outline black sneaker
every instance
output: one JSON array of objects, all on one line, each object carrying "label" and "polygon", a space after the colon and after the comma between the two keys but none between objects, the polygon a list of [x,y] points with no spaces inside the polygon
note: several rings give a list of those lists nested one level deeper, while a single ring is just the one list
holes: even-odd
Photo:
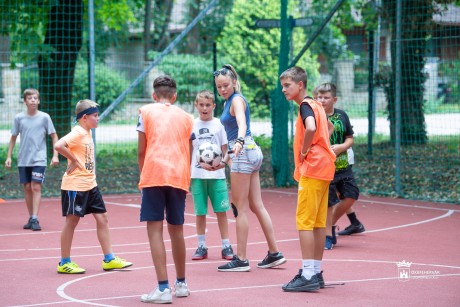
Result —
[{"label": "black sneaker", "polygon": [[192,260],[202,260],[208,258],[208,250],[207,248],[203,246],[199,246],[196,251],[192,258]]},{"label": "black sneaker", "polygon": [[324,272],[322,271],[318,273],[317,272],[316,277],[317,279],[321,289],[325,288],[325,284],[324,279],[322,273]]},{"label": "black sneaker", "polygon": [[36,219],[31,219],[31,227],[30,229],[34,231],[39,231],[41,230],[41,226],[39,225],[39,221]]},{"label": "black sneaker", "polygon": [[365,230],[365,229],[362,223],[359,223],[359,225],[354,225],[352,224],[348,226],[343,230],[339,232],[337,233],[342,236],[346,235],[350,235],[364,232]]},{"label": "black sneaker", "polygon": [[233,250],[231,246],[226,246],[228,247],[223,248],[221,253],[222,257],[222,259],[231,260],[233,259],[233,254],[234,256]]},{"label": "black sneaker", "polygon": [[258,263],[258,268],[271,268],[285,263],[287,261],[286,260],[281,252],[277,252],[272,254],[269,252],[268,251],[267,256],[262,260],[263,261]]},{"label": "black sneaker", "polygon": [[299,270],[299,274],[296,275],[289,283],[282,286],[282,289],[287,292],[311,292],[316,291],[320,289],[320,285],[318,280],[317,275],[313,275],[310,279],[307,280],[303,275],[302,277],[302,270]]},{"label": "black sneaker", "polygon": [[228,263],[224,265],[218,267],[218,271],[227,272],[233,272],[231,271],[240,272],[250,271],[249,261],[247,260],[243,261],[239,259],[237,255],[234,255],[232,260]]},{"label": "black sneaker", "polygon": [[31,224],[32,218],[30,217],[28,221],[23,227],[23,229],[31,229]]}]

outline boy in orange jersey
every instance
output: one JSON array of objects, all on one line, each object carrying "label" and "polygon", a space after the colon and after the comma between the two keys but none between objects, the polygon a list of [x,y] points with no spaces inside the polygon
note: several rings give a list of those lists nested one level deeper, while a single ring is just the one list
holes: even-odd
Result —
[{"label": "boy in orange jersey", "polygon": [[166,220],[171,241],[172,251],[176,272],[175,297],[187,297],[190,293],[185,280],[185,263],[186,251],[183,231],[185,204],[186,195],[190,185],[190,165],[191,137],[193,126],[193,117],[178,107],[173,105],[177,97],[175,80],[169,76],[165,75],[155,79],[153,85],[154,90],[153,97],[154,103],[146,105],[140,108],[137,128],[138,134],[138,160],[140,172],[140,178],[139,187],[142,192],[140,222],[147,221],[147,229],[152,257],[159,285],[151,293],[142,295],[141,301],[148,303],[172,303],[172,296],[169,284],[166,263],[166,252],[163,237],[163,222],[166,213]]},{"label": "boy in orange jersey", "polygon": [[123,269],[133,264],[113,255],[108,222],[108,216],[103,199],[96,182],[94,145],[90,129],[98,127],[98,105],[92,100],[80,100],[76,106],[76,118],[78,125],[68,134],[55,143],[54,149],[68,159],[67,169],[62,179],[61,190],[62,213],[66,218],[61,235],[61,260],[57,268],[57,272],[63,274],[80,274],[86,272],[70,259],[71,246],[76,226],[78,225],[80,218],[92,213],[96,221],[98,239],[104,254],[102,265],[103,270]]},{"label": "boy in orange jersey", "polygon": [[305,292],[316,291],[324,287],[324,280],[322,275],[321,266],[324,251],[326,218],[327,214],[329,185],[334,176],[335,166],[334,167],[335,155],[330,146],[329,134],[333,127],[330,123],[321,104],[306,95],[307,75],[301,67],[292,67],[283,72],[280,77],[283,92],[287,100],[294,100],[299,106],[299,112],[297,120],[293,147],[295,166],[294,179],[299,182],[296,221],[302,256],[302,268],[296,276],[288,283],[281,287],[285,292]]}]

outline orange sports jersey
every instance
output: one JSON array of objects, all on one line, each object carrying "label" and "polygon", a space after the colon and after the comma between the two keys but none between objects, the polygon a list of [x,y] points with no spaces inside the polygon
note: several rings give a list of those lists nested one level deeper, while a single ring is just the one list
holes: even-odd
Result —
[{"label": "orange sports jersey", "polygon": [[298,182],[301,176],[309,178],[324,180],[331,180],[334,178],[335,168],[334,160],[337,158],[331,148],[329,136],[328,132],[327,117],[321,104],[313,99],[306,99],[301,103],[308,103],[311,107],[314,113],[316,125],[316,131],[309,151],[306,157],[303,161],[299,160],[305,132],[306,129],[299,110],[298,117],[296,123],[296,130],[293,147],[295,164],[294,179]]},{"label": "orange sports jersey", "polygon": [[70,175],[66,172],[63,177],[61,187],[62,190],[80,191],[88,191],[97,186],[95,171],[95,159],[93,139],[90,131],[86,130],[77,124],[70,133],[63,137],[70,151],[74,154],[78,161],[83,167],[83,169],[75,169]]},{"label": "orange sports jersey", "polygon": [[193,116],[176,106],[169,104],[153,103],[142,107],[140,111],[144,125],[144,131],[146,138],[146,148],[143,168],[140,177],[139,188],[159,186],[169,186],[188,191],[190,184],[190,139],[193,127]]}]

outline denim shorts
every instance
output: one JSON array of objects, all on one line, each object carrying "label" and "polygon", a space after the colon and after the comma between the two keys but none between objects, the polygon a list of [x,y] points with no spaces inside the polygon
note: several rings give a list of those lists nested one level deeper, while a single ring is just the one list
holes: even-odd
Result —
[{"label": "denim shorts", "polygon": [[[238,156],[230,155],[232,159],[231,168],[230,167],[231,172],[234,172],[246,174],[250,174],[260,170],[261,164],[262,166],[263,156],[262,151],[251,136],[246,136],[244,145]],[[231,140],[228,145],[230,150],[232,149],[236,141],[237,140]]]}]

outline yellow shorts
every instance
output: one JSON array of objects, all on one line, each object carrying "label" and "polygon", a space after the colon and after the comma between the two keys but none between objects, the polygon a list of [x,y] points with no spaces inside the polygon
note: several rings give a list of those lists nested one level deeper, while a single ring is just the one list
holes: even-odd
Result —
[{"label": "yellow shorts", "polygon": [[326,226],[326,222],[328,203],[328,194],[330,181],[320,180],[301,176],[298,187],[298,198],[296,214],[296,222],[297,230],[312,230],[315,228],[323,228]]}]

